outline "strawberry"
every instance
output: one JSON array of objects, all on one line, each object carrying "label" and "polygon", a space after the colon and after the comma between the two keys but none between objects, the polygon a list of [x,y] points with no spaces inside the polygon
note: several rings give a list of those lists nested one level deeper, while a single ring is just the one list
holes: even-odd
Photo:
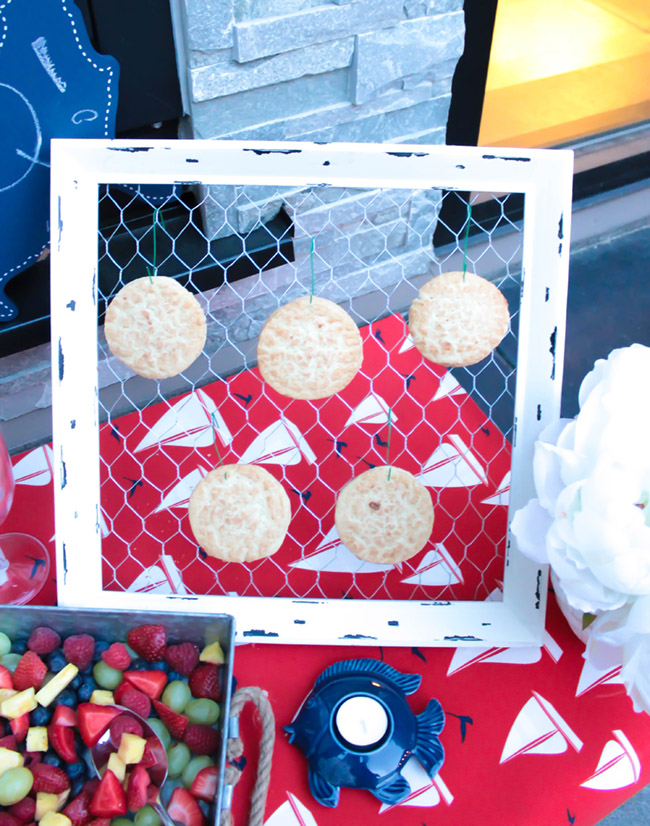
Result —
[{"label": "strawberry", "polygon": [[34,819],[36,804],[34,799],[30,797],[24,797],[23,799],[12,805],[9,809],[9,813],[18,818],[21,822],[28,823]]},{"label": "strawberry", "polygon": [[77,726],[77,715],[76,711],[68,706],[62,705],[57,705],[55,709],[51,720],[51,724],[57,726]]},{"label": "strawberry", "polygon": [[145,768],[137,764],[130,774],[127,789],[127,806],[130,811],[136,812],[147,804],[147,793],[150,782],[149,776]]},{"label": "strawberry", "polygon": [[157,736],[151,736],[146,739],[145,747],[142,760],[140,762],[143,767],[149,769],[155,767],[157,768],[149,774],[153,780],[157,779],[153,776],[161,766],[166,766],[167,762],[166,752],[162,743]]},{"label": "strawberry", "polygon": [[31,651],[26,651],[19,660],[14,671],[13,678],[14,687],[18,692],[32,687],[38,690],[42,683],[47,673],[47,667],[38,655]]},{"label": "strawberry", "polygon": [[69,763],[73,763],[78,761],[75,745],[75,733],[73,728],[69,726],[51,724],[47,727],[48,739],[49,744],[60,757],[65,761]]},{"label": "strawberry", "polygon": [[68,662],[77,666],[80,671],[85,670],[92,663],[95,645],[94,638],[87,634],[70,635],[64,642],[63,647],[63,652]]},{"label": "strawberry", "polygon": [[96,744],[108,727],[112,719],[120,714],[119,710],[109,706],[103,706],[91,703],[80,703],[77,709],[79,731],[84,742],[89,748]]},{"label": "strawberry", "polygon": [[123,677],[127,682],[145,694],[151,699],[159,699],[167,682],[167,677],[165,673],[161,671],[151,670],[143,670],[139,671],[124,671]]},{"label": "strawberry", "polygon": [[72,826],[83,826],[91,819],[90,808],[90,803],[92,796],[90,793],[82,791],[79,795],[72,800],[63,810],[63,814],[69,818],[72,822]]},{"label": "strawberry", "polygon": [[45,626],[38,626],[31,634],[27,643],[27,646],[30,650],[39,655],[45,655],[51,653],[61,645],[61,639],[57,632],[50,628]]},{"label": "strawberry", "polygon": [[46,763],[40,763],[32,766],[30,769],[34,779],[32,789],[35,793],[42,792],[57,794],[62,793],[70,787],[70,782],[67,776],[61,769]]},{"label": "strawberry", "polygon": [[160,788],[152,783],[148,786],[147,795],[147,804],[152,805],[160,801]]},{"label": "strawberry", "polygon": [[210,726],[202,724],[190,723],[187,726],[183,735],[183,741],[194,754],[201,755],[206,755],[213,754],[216,750],[219,744],[220,737],[218,731]]},{"label": "strawberry", "polygon": [[111,818],[96,818],[88,822],[88,826],[110,826]]},{"label": "strawberry", "polygon": [[0,688],[5,689],[3,688],[13,689],[13,680],[10,671],[4,666],[0,665]]},{"label": "strawberry", "polygon": [[219,676],[220,672],[219,666],[205,663],[196,667],[188,679],[188,684],[194,698],[204,698],[211,699],[218,702],[221,698],[221,689]]},{"label": "strawberry", "polygon": [[32,766],[36,764],[41,763],[43,756],[43,752],[25,751],[22,754],[24,762],[23,764],[25,768],[31,769]]},{"label": "strawberry", "polygon": [[166,632],[164,626],[151,624],[152,625],[141,625],[129,631],[127,638],[129,646],[141,657],[149,662],[158,662],[164,660],[166,649]]},{"label": "strawberry", "polygon": [[168,706],[158,700],[154,700],[153,704],[161,720],[171,735],[178,740],[182,740],[185,730],[188,726],[189,720],[187,716],[174,711]]},{"label": "strawberry", "polygon": [[101,653],[102,660],[108,665],[116,670],[123,671],[130,665],[131,657],[124,643],[114,643],[105,651]]},{"label": "strawberry", "polygon": [[134,734],[143,737],[143,727],[136,719],[129,715],[122,714],[112,720],[109,727],[110,731],[110,741],[117,750],[120,745],[122,734],[126,732]]},{"label": "strawberry", "polygon": [[21,821],[15,816],[7,812],[0,812],[0,826],[21,826]]},{"label": "strawberry", "polygon": [[217,789],[218,769],[216,766],[209,766],[200,770],[196,775],[190,789],[191,794],[195,797],[208,803],[211,803],[215,801]]},{"label": "strawberry", "polygon": [[0,738],[0,747],[15,751],[19,751],[18,743],[15,736],[12,734],[4,737]]},{"label": "strawberry", "polygon": [[145,719],[149,716],[151,709],[151,702],[145,694],[135,688],[127,682],[123,681],[114,692],[114,696],[115,702],[135,712]]},{"label": "strawberry", "polygon": [[103,818],[110,818],[120,815],[124,815],[127,810],[126,794],[122,785],[117,777],[112,770],[106,770],[90,802],[90,813],[96,817]]},{"label": "strawberry", "polygon": [[188,642],[172,645],[167,648],[165,658],[171,669],[185,676],[189,676],[198,664],[200,652],[198,647],[194,643]]},{"label": "strawberry", "polygon": [[29,713],[24,713],[24,714],[9,721],[11,732],[19,743],[25,740],[30,723]]},{"label": "strawberry", "polygon": [[204,826],[205,820],[204,816],[198,802],[191,794],[188,790],[182,787],[178,787],[174,789],[168,804],[167,811],[172,820],[177,821],[185,826]]}]

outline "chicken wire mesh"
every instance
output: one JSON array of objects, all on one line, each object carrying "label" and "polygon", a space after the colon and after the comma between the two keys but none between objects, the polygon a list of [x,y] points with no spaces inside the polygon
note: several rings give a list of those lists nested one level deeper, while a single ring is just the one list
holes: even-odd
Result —
[{"label": "chicken wire mesh", "polygon": [[[515,387],[523,228],[508,217],[509,194],[481,193],[481,202],[491,201],[493,219],[487,227],[471,216],[479,196],[440,190],[254,186],[152,186],[99,186],[98,305],[100,324],[107,305],[127,282],[147,274],[170,275],[196,293],[206,312],[209,334],[201,357],[179,377],[157,381],[136,378],[110,351],[99,327],[101,516],[103,589],[143,593],[413,600],[499,600],[504,574]],[[289,400],[265,384],[256,368],[255,341],[269,313],[294,298],[314,294],[344,305],[362,332],[365,356],[360,373],[341,394],[314,402]],[[291,498],[292,517],[286,541],[273,557],[249,564],[224,562],[206,555],[193,537],[188,518],[188,499],[199,480],[220,462],[258,463],[280,480]],[[421,552],[397,566],[360,561],[340,541],[333,521],[337,493],[352,476],[388,461],[413,473],[431,491],[435,516],[432,537]],[[408,333],[408,309],[422,284],[441,272],[466,269],[494,281],[507,298],[511,320],[509,332],[496,350],[475,366],[447,370],[421,357]],[[434,249],[433,237],[445,199],[459,199],[467,215],[461,226],[448,228],[452,241]]]}]

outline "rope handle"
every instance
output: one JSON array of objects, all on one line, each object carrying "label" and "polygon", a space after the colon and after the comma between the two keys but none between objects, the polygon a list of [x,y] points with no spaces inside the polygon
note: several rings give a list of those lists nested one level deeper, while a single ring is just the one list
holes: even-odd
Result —
[{"label": "rope handle", "polygon": [[[230,717],[238,719],[245,704],[249,702],[254,703],[258,710],[262,726],[259,761],[256,779],[251,798],[250,811],[248,826],[263,826],[264,815],[268,790],[270,782],[272,760],[275,736],[275,717],[266,691],[258,687],[243,687],[238,689],[232,697],[230,713]],[[227,760],[231,761],[240,757],[243,752],[243,744],[240,737],[229,739],[227,749]],[[227,785],[235,786],[240,778],[242,772],[230,763],[226,767],[224,780]],[[234,826],[230,810],[226,810],[221,813],[220,826]]]}]

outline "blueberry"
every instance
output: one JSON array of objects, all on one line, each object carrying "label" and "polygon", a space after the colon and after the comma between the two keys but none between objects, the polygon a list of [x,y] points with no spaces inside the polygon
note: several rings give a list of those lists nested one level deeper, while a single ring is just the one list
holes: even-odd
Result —
[{"label": "blueberry", "polygon": [[167,672],[169,671],[169,667],[168,663],[164,661],[149,663],[147,667],[149,670],[153,670]]},{"label": "blueberry", "polygon": [[11,650],[12,653],[23,654],[27,651],[27,640],[23,638],[12,641]]},{"label": "blueberry", "polygon": [[30,719],[30,724],[36,726],[45,726],[49,724],[52,716],[52,711],[46,707],[38,706],[35,710],[31,712]]},{"label": "blueberry", "polygon": [[179,681],[183,681],[186,679],[178,672],[174,671],[170,671],[168,675],[168,680],[169,682],[176,681],[181,680]]},{"label": "blueberry", "polygon": [[63,763],[63,759],[56,754],[52,752],[47,752],[43,758],[43,762],[47,764],[55,767],[60,768]]},{"label": "blueberry", "polygon": [[70,689],[64,689],[57,697],[57,704],[62,705],[68,706],[72,708],[76,706],[77,702],[77,696],[76,692]]},{"label": "blueberry", "polygon": [[70,798],[74,799],[80,794],[83,788],[85,781],[84,777],[80,777],[71,781]]},{"label": "blueberry", "polygon": [[146,661],[141,658],[136,658],[131,661],[129,666],[129,670],[149,670],[149,665]]},{"label": "blueberry", "polygon": [[62,670],[67,664],[67,660],[61,649],[57,649],[49,655],[46,661],[49,671],[56,673]]},{"label": "blueberry", "polygon": [[77,692],[77,695],[80,702],[88,702],[93,692],[97,687],[96,681],[90,676],[84,676]]},{"label": "blueberry", "polygon": [[106,651],[107,651],[110,646],[110,643],[103,641],[96,641],[95,646],[93,658],[93,662],[98,662],[101,658],[101,654]]},{"label": "blueberry", "polygon": [[86,765],[82,760],[77,762],[68,764],[65,768],[66,773],[72,782],[80,778],[85,779],[87,775],[87,769]]}]

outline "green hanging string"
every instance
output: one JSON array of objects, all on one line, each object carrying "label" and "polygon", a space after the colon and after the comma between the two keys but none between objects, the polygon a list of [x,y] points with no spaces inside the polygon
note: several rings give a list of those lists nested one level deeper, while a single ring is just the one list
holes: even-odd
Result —
[{"label": "green hanging string", "polygon": [[391,410],[389,407],[388,414],[388,432],[387,441],[386,460],[386,464],[388,467],[388,481],[390,481],[391,475],[391,468],[389,462],[390,448],[391,432],[392,428],[391,415]]},{"label": "green hanging string", "polygon": [[470,202],[467,205],[467,224],[465,233],[464,244],[463,274],[463,280],[464,282],[467,269],[467,253],[468,239],[470,227],[471,219],[472,208]]}]

